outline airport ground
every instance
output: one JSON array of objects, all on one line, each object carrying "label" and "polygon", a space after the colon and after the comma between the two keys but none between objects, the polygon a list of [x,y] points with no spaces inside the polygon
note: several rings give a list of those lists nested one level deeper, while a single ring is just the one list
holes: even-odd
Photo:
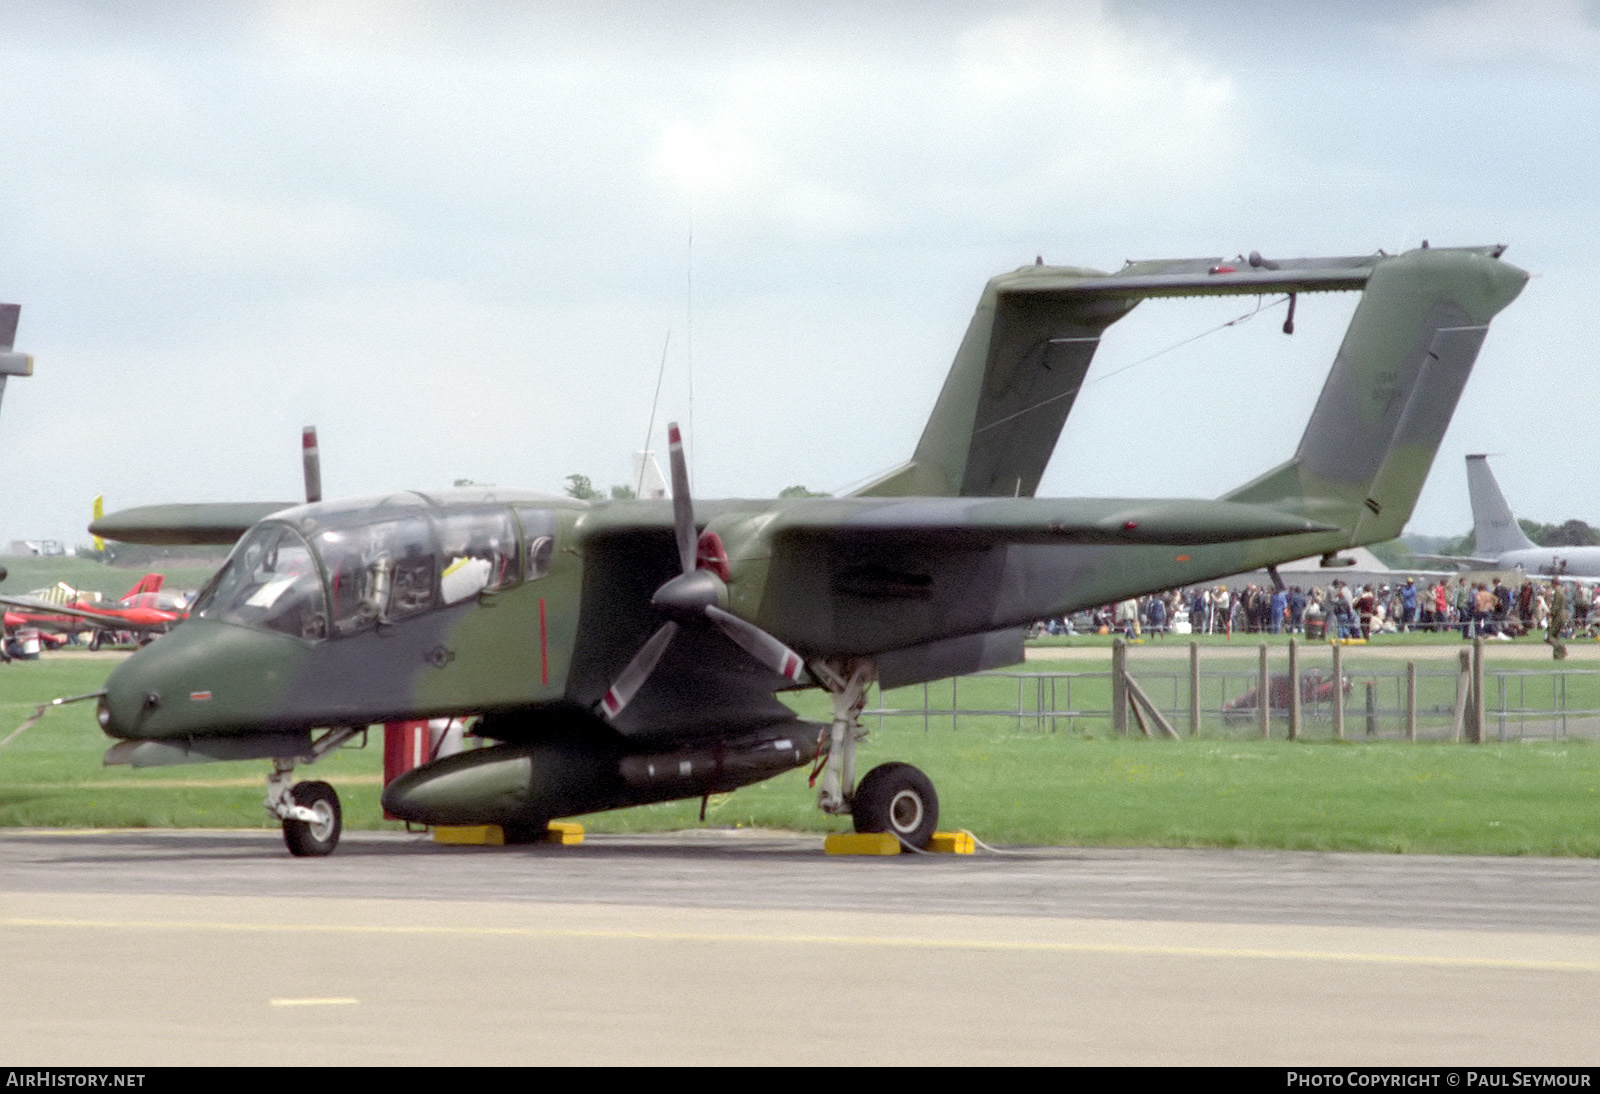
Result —
[{"label": "airport ground", "polygon": [[135,1067],[165,1064],[920,1064],[1593,1065],[1600,1055],[1591,1006],[1600,976],[1600,864],[1591,859],[1470,858],[1227,851],[1027,849],[1001,856],[841,860],[821,854],[816,837],[748,831],[596,837],[577,847],[447,848],[401,833],[358,833],[330,860],[289,860],[269,832],[19,830],[0,834],[0,929],[14,990],[0,1000],[0,1053],[17,1063]]}]

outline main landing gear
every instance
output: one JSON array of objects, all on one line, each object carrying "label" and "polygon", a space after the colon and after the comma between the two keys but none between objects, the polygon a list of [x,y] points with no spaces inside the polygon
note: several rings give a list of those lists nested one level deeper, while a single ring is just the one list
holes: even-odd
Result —
[{"label": "main landing gear", "polygon": [[280,820],[286,845],[291,854],[298,857],[326,856],[335,849],[342,831],[342,810],[337,793],[328,783],[320,781],[293,783],[293,773],[298,759],[311,763],[355,734],[355,729],[343,728],[329,731],[313,743],[310,757],[274,758],[274,773],[269,777],[265,802],[266,810]]},{"label": "main landing gear", "polygon": [[855,748],[867,733],[859,721],[868,688],[876,677],[876,666],[869,660],[836,663],[816,662],[811,665],[812,673],[827,688],[832,699],[833,718],[818,798],[819,808],[831,815],[850,814],[856,832],[890,832],[908,846],[925,850],[936,830],[939,812],[938,798],[930,779],[916,767],[903,763],[887,763],[874,768],[857,785],[855,781]]}]

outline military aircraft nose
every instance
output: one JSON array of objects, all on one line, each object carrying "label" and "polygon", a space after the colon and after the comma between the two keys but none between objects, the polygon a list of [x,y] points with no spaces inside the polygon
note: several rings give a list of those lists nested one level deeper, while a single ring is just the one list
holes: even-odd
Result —
[{"label": "military aircraft nose", "polygon": [[112,737],[146,739],[176,737],[258,727],[265,723],[285,720],[288,705],[284,698],[306,652],[301,642],[288,637],[221,622],[190,620],[128,658],[109,675],[96,717],[103,731]]},{"label": "military aircraft nose", "polygon": [[129,667],[142,654],[137,654],[115,670],[107,680],[104,693],[97,703],[96,719],[103,732],[112,737],[123,738],[138,736],[145,711],[157,709],[160,704],[159,692],[141,692],[139,678],[143,673],[139,670],[128,671]]}]

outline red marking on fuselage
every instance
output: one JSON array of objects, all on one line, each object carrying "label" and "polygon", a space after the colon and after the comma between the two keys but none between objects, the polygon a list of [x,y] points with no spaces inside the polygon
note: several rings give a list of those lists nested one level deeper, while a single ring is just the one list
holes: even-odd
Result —
[{"label": "red marking on fuselage", "polygon": [[539,604],[540,649],[541,659],[541,686],[547,686],[549,681],[549,672],[547,642],[546,604],[545,598],[540,598]]}]

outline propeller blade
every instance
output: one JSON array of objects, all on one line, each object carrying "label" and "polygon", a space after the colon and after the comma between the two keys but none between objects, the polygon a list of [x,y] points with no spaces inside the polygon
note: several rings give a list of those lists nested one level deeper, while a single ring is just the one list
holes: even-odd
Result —
[{"label": "propeller blade", "polygon": [[608,719],[613,719],[625,708],[652,673],[677,630],[678,624],[670,620],[655,632],[619,675],[600,702],[601,710]]},{"label": "propeller blade", "polygon": [[303,429],[302,441],[305,490],[307,504],[322,501],[322,490],[320,470],[320,454],[315,426],[308,426]]},{"label": "propeller blade", "polygon": [[672,422],[668,428],[670,461],[676,538],[680,556],[682,573],[690,573],[696,569],[698,545],[686,463],[680,431],[677,422]]},{"label": "propeller blade", "polygon": [[808,677],[801,656],[773,636],[745,620],[714,605],[707,605],[705,614],[732,640],[759,662],[773,671],[797,683],[805,682]]}]

